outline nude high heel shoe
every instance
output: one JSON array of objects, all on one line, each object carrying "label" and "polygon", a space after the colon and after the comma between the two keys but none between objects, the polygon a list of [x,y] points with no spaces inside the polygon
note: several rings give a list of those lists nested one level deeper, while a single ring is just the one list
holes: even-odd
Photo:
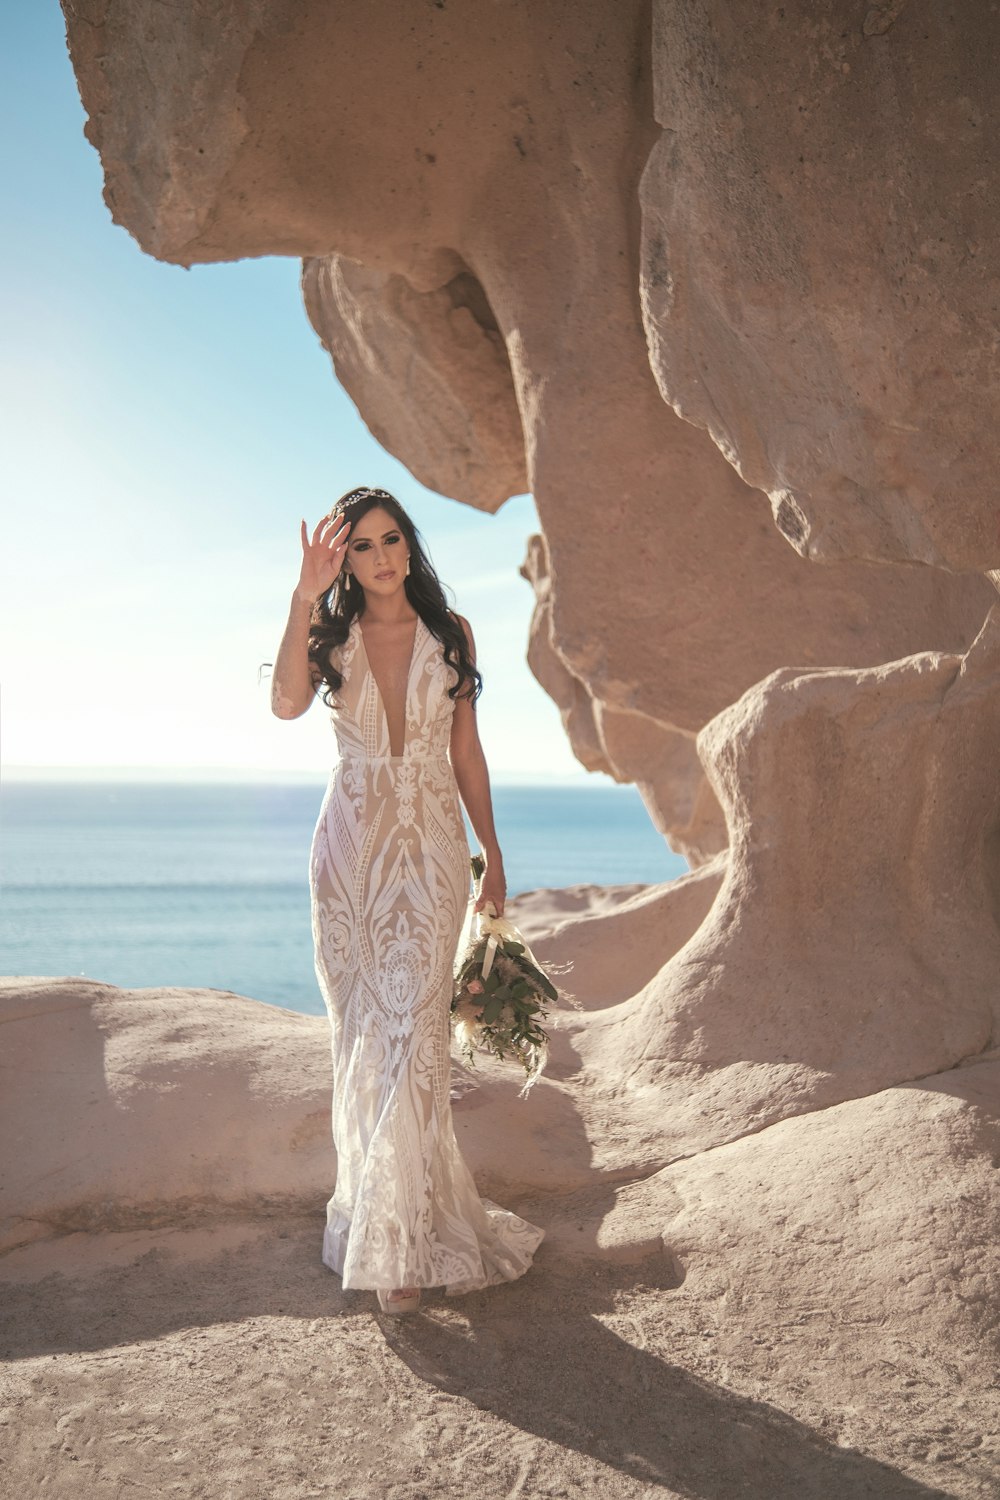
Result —
[{"label": "nude high heel shoe", "polygon": [[376,1289],[379,1306],[383,1312],[393,1316],[399,1316],[416,1311],[419,1307],[421,1294],[419,1287],[415,1293],[407,1296],[394,1296],[389,1291],[382,1289]]}]

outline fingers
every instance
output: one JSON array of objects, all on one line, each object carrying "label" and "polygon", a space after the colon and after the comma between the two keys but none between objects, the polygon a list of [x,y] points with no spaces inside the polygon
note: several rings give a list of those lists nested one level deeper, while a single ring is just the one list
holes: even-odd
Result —
[{"label": "fingers", "polygon": [[349,528],[342,526],[334,530],[330,530],[330,522],[320,524],[325,528],[322,533],[313,537],[312,548],[322,556],[324,566],[330,566],[336,574],[342,564],[347,547],[346,532]]},{"label": "fingers", "polygon": [[322,565],[332,567],[334,579],[340,570],[347,547],[347,535],[350,530],[350,523],[340,518],[327,515],[318,522],[310,538],[305,519],[301,523],[301,541],[304,554],[315,553],[326,553]]},{"label": "fingers", "polygon": [[350,523],[339,517],[328,517],[321,520],[318,531],[322,530],[322,540],[327,545],[335,545],[346,539],[346,534],[350,529]]}]

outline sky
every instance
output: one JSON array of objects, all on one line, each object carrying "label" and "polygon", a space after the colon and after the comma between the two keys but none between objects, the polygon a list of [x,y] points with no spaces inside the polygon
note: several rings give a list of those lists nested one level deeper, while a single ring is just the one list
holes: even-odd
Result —
[{"label": "sky", "polygon": [[0,0],[3,24],[0,171],[7,222],[0,255],[5,302],[0,367],[2,552],[0,556],[0,773],[9,778],[63,772],[236,777],[327,773],[335,749],[330,721],[319,703],[297,722],[273,719],[258,667],[274,658],[298,574],[300,517],[314,524],[340,493],[360,483],[388,488],[412,514],[441,577],[473,627],[485,686],[477,713],[493,781],[609,781],[585,772],[572,755],[555,706],[532,677],[524,659],[534,593],[517,572],[538,519],[531,496],[514,497],[493,517],[426,490],[377,444],[336,379],[301,305],[298,260],[271,258],[183,270],[147,257],[104,206],[99,157],[83,136],[84,121],[57,0]]}]

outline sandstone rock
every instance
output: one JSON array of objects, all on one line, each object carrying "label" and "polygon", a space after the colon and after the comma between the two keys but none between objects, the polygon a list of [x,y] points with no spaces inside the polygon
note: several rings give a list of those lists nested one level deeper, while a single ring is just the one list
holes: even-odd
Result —
[{"label": "sandstone rock", "polygon": [[704,1283],[724,1284],[752,1330],[762,1332],[775,1311],[766,1287],[775,1256],[781,1261],[783,1319],[820,1314],[833,1328],[822,1384],[836,1361],[851,1357],[852,1327],[891,1318],[896,1334],[904,1332],[940,1350],[957,1345],[986,1356],[1000,1298],[1000,1251],[995,1232],[1000,1206],[1000,1185],[996,1165],[1000,1144],[1000,1060],[994,1059],[943,1072],[776,1125],[763,1132],[668,1168],[623,1197],[660,1204],[659,1229],[683,1271]]},{"label": "sandstone rock", "polygon": [[116,223],[126,226],[150,255],[184,263],[184,247],[210,231],[218,184],[231,171],[252,132],[238,74],[246,52],[274,7],[270,0],[246,0],[220,7],[203,0],[181,10],[148,0],[75,0],[64,7],[69,45],[87,118],[84,134],[100,152],[105,171],[105,200]]},{"label": "sandstone rock", "polygon": [[[302,271],[306,312],[332,358],[336,376],[369,421],[373,435],[384,448],[400,457],[419,481],[493,512],[510,496],[526,489],[523,436],[505,347],[479,283],[467,273],[460,273],[438,290],[417,293],[402,276],[374,272],[336,255],[306,260]],[[383,400],[387,389],[396,394],[393,403]]]},{"label": "sandstone rock", "polygon": [[615,711],[601,704],[562,658],[553,637],[551,590],[544,537],[537,535],[529,538],[526,560],[520,572],[532,582],[537,596],[528,649],[528,662],[535,677],[560,708],[563,725],[576,758],[589,770],[604,772],[620,783],[635,783],[657,829],[665,835],[671,847],[696,865],[715,855],[726,846],[725,819],[698,760],[693,737],[651,717],[626,710]]},{"label": "sandstone rock", "polygon": [[[923,1494],[986,1497],[994,1492],[1000,1467],[995,1418],[996,1309],[1000,1301],[1000,1251],[995,1234],[1000,1207],[1000,1057],[994,1057],[782,1122],[677,1162],[640,1181],[587,1189],[548,1204],[547,1245],[560,1256],[619,1263],[642,1283],[660,1285],[658,1333],[646,1329],[644,1345],[673,1364],[692,1361],[723,1378],[728,1390],[795,1415],[845,1454],[879,1452],[911,1472],[925,1472],[934,1487],[913,1489],[899,1473],[831,1475],[819,1494],[897,1496]],[[804,1474],[783,1472],[756,1492],[791,1497],[810,1492],[808,1464]],[[604,1320],[625,1337],[635,1303]],[[529,1199],[522,1211],[540,1211]]]},{"label": "sandstone rock", "polygon": [[998,459],[994,406],[996,309],[1000,280],[994,254],[999,194],[994,63],[1000,44],[1000,13],[969,1],[946,8],[918,4],[866,7],[839,0],[820,8],[802,0],[748,16],[733,0],[655,0],[652,61],[656,117],[663,130],[642,177],[642,301],[653,366],[665,398],[688,420],[706,428],[748,483],[769,492],[778,527],[805,557],[910,560],[958,569],[987,569],[1000,563],[1000,534],[994,480]]},{"label": "sandstone rock", "polygon": [[666,837],[672,849],[686,857],[693,868],[706,863],[726,848],[726,827],[721,807],[700,765],[694,737],[668,729],[651,716],[627,710],[616,710],[598,703],[594,708],[603,744],[616,781],[635,783],[655,827]]},{"label": "sandstone rock", "polygon": [[[414,293],[398,326],[419,330],[421,353],[451,394],[461,362],[440,329],[455,282],[504,342],[545,537],[531,563],[541,608],[532,646],[586,762],[640,777],[660,825],[680,840],[699,804],[699,778],[673,753],[740,692],[748,695],[702,735],[714,791],[725,803],[734,848],[725,883],[705,924],[638,996],[573,1023],[563,1036],[564,1063],[578,1047],[584,1078],[648,1112],[629,1159],[656,1161],[776,1117],[944,1066],[988,1041],[996,934],[985,914],[989,871],[952,834],[961,825],[974,852],[993,825],[988,777],[966,768],[974,733],[989,765],[990,630],[960,663],[992,590],[988,582],[856,563],[815,569],[783,544],[715,445],[663,403],[650,375],[634,296],[640,271],[625,210],[645,159],[640,13],[589,5],[556,15],[547,5],[505,10],[502,49],[479,13],[452,6],[408,31],[398,4],[345,13],[304,6],[291,26],[274,4],[252,34],[225,9],[213,18],[218,57],[206,60],[203,16],[110,4],[70,16],[70,37],[117,209],[154,254],[190,260],[277,250],[364,262],[351,284],[368,290],[316,314],[332,348],[353,308],[369,307],[383,345],[384,381],[366,370],[363,397],[372,424],[398,400],[404,360],[390,358],[393,323],[384,310],[401,276]],[[469,378],[470,430],[484,389],[504,390],[499,345],[477,335],[479,376]],[[392,56],[403,60],[391,110],[361,111],[348,102],[384,90]],[[480,438],[438,458],[442,485],[477,453],[505,450]],[[664,1088],[697,1080],[697,1100],[658,1124]],[[135,77],[159,101],[147,118],[160,146],[144,151]],[[922,861],[908,864],[910,817],[919,819]],[[891,762],[891,797],[877,784],[872,756]],[[193,164],[189,147],[200,131],[214,162]],[[382,426],[414,449],[412,424]],[[625,1124],[609,1136],[608,1153],[625,1151]],[[460,61],[468,94],[446,87]],[[229,128],[209,129],[208,116],[229,109]],[[691,11],[688,42],[706,15]]]},{"label": "sandstone rock", "polygon": [[0,1138],[4,1143],[3,1177],[0,1183],[0,1251],[39,1237],[93,1227],[147,1225],[227,1212],[269,1213],[326,1199],[336,1172],[330,1132],[330,1058],[327,1022],[216,990],[121,990],[111,985],[70,979],[0,980],[0,1010],[4,1039],[0,1096]]},{"label": "sandstone rock", "polygon": [[[638,298],[641,268],[635,219],[639,180],[652,143],[646,10],[599,0],[568,8],[549,0],[486,11],[475,5],[428,6],[415,26],[411,6],[392,0],[350,10],[307,2],[291,13],[277,0],[187,8],[121,0],[88,0],[67,9],[68,35],[93,140],[102,154],[112,210],[152,255],[186,264],[271,252],[318,258],[306,273],[312,313],[371,426],[432,486],[492,507],[505,484],[530,485],[538,503],[553,583],[550,635],[561,659],[602,713],[639,715],[618,723],[615,754],[624,774],[635,774],[626,744],[630,723],[642,741],[692,735],[754,682],[781,666],[867,666],[923,649],[964,650],[993,596],[986,582],[852,564],[813,569],[776,534],[763,497],[743,483],[706,433],[679,419],[653,381]],[[642,779],[659,824],[698,853],[713,850],[711,831],[683,833],[697,792],[688,773],[647,767]],[[357,295],[317,298],[312,292],[331,256],[350,259]],[[361,306],[381,359],[363,367],[349,324]],[[526,480],[512,451],[512,402],[498,340],[502,340],[524,440]],[[456,290],[479,328],[452,327]]]},{"label": "sandstone rock", "polygon": [[1000,968],[1000,788],[992,761],[1000,730],[1000,608],[996,606],[966,656],[930,652],[866,671],[775,672],[704,729],[698,747],[730,826],[730,852],[725,880],[703,925],[639,995],[613,1009],[570,1024],[567,1042],[581,1057],[583,1085],[602,1089],[624,1132],[626,1119],[642,1117],[649,1161],[673,1159],[791,1115],[944,1070],[996,1044],[1000,1010],[996,976]]},{"label": "sandstone rock", "polygon": [[728,857],[725,852],[693,872],[661,884],[605,889],[587,886],[527,892],[508,902],[506,910],[528,939],[540,963],[573,966],[561,981],[584,1009],[605,1009],[631,997],[657,974],[665,959],[679,951],[701,926],[724,881]]}]

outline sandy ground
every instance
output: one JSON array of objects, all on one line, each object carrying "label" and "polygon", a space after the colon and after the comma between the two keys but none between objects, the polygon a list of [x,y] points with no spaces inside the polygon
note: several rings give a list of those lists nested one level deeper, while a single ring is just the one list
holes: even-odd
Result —
[{"label": "sandy ground", "polygon": [[[456,1497],[696,1497],[700,1500],[851,1500],[855,1497],[995,1496],[1000,1489],[997,1454],[969,1436],[996,1410],[997,1391],[964,1398],[941,1350],[887,1348],[879,1402],[824,1410],[822,1369],[813,1384],[800,1378],[805,1344],[816,1346],[816,1329],[777,1316],[770,1336],[754,1333],[711,1276],[680,1278],[663,1252],[623,1263],[566,1254],[568,1220],[544,1243],[530,1272],[516,1284],[459,1299],[432,1292],[418,1315],[399,1320],[381,1316],[371,1293],[345,1292],[319,1259],[322,1213],[293,1219],[221,1220],[205,1228],[65,1235],[13,1251],[0,1264],[3,1297],[0,1441],[7,1497],[92,1497],[144,1495],[272,1500]],[[546,1203],[526,1199],[512,1206],[546,1223]]]}]

